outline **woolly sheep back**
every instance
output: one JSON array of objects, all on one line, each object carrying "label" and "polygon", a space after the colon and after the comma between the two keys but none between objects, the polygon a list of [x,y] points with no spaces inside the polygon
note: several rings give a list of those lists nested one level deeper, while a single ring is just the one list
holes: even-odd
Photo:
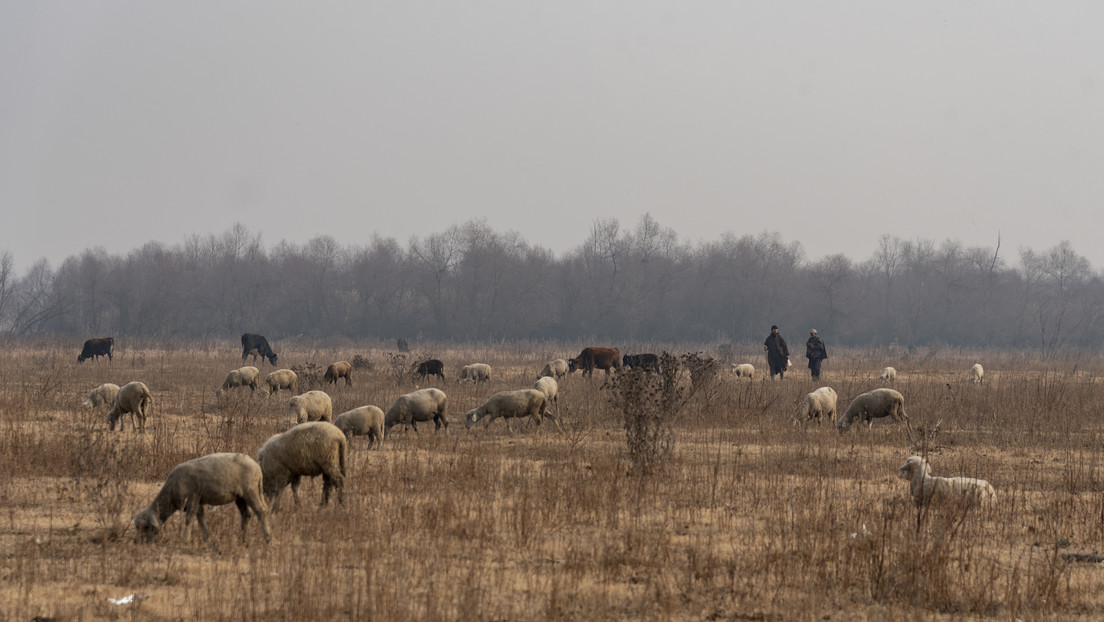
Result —
[{"label": "woolly sheep back", "polygon": [[197,519],[205,541],[209,541],[209,532],[205,522],[204,505],[224,505],[236,501],[241,517],[241,543],[246,541],[246,527],[252,513],[257,516],[266,540],[270,542],[271,536],[266,519],[268,507],[262,494],[262,471],[258,463],[248,456],[240,453],[214,453],[178,464],[168,475],[162,487],[152,502],[135,516],[134,523],[140,541],[149,542],[159,533],[165,521],[178,510],[186,511],[185,525],[189,525],[193,517]]},{"label": "woolly sheep back", "polygon": [[936,477],[930,475],[930,465],[924,457],[915,455],[908,458],[905,463],[898,468],[899,475],[910,482],[910,493],[918,507],[934,503],[965,503],[971,507],[984,503],[993,503],[996,498],[995,490],[986,480],[966,477]]},{"label": "woolly sheep back", "polygon": [[545,364],[538,377],[553,377],[557,379],[564,377],[569,373],[569,364],[567,360],[562,358],[560,359],[556,359]]},{"label": "woolly sheep back", "polygon": [[822,387],[807,393],[793,418],[794,423],[817,419],[818,426],[822,419],[830,422],[837,416],[837,393],[830,387]]},{"label": "woolly sheep back", "polygon": [[300,480],[303,476],[314,477],[319,475],[323,476],[323,496],[321,505],[328,504],[332,488],[336,489],[339,503],[343,503],[343,489],[346,470],[346,438],[344,432],[325,420],[299,424],[284,432],[271,436],[258,451],[257,460],[263,473],[263,487],[264,495],[274,509],[283,489],[290,484],[295,502],[299,504],[298,491]]},{"label": "woolly sheep back", "polygon": [[135,429],[135,416],[137,416],[138,424],[138,431],[143,432],[147,415],[147,409],[153,404],[153,398],[147,386],[143,382],[133,381],[121,387],[117,393],[111,409],[107,415],[107,419],[110,431],[114,431],[117,422],[121,432],[126,422],[120,419],[127,414],[131,415],[132,430]]},{"label": "woolly sheep back", "polygon": [[311,390],[289,399],[284,421],[285,428],[290,426],[293,418],[297,424],[306,421],[332,421],[332,400],[328,394],[323,391]]},{"label": "woolly sheep back", "polygon": [[733,364],[731,368],[734,375],[738,378],[745,378],[752,379],[754,375],[754,366],[748,362],[743,364]]},{"label": "woolly sheep back", "polygon": [[544,392],[536,389],[524,389],[512,391],[505,391],[494,394],[480,406],[467,412],[465,416],[465,426],[471,428],[479,419],[486,418],[488,427],[497,417],[505,418],[508,429],[512,431],[511,419],[530,415],[539,425],[545,415],[556,421],[555,417],[547,411],[547,398]]},{"label": "woolly sheep back", "polygon": [[365,435],[369,437],[369,449],[374,445],[378,449],[382,448],[384,422],[384,413],[379,407],[372,405],[365,405],[337,415],[334,420],[334,425],[340,429],[345,435],[348,442],[352,436]]},{"label": "woolly sheep back", "polygon": [[92,390],[87,400],[80,405],[81,409],[87,410],[105,405],[112,405],[119,391],[119,386],[112,383],[104,383]]},{"label": "woolly sheep back", "polygon": [[425,388],[398,396],[386,413],[384,427],[386,436],[394,425],[401,423],[405,426],[410,425],[417,432],[416,422],[434,421],[436,430],[444,427],[447,433],[448,424],[446,413],[448,398],[444,392],[436,388]]},{"label": "woolly sheep back", "polygon": [[970,372],[971,382],[975,384],[982,384],[984,373],[984,369],[980,363],[975,363],[971,368]]},{"label": "woolly sheep back", "polygon": [[473,382],[475,383],[488,382],[492,379],[492,369],[490,365],[482,363],[477,363],[463,366],[455,382]]},{"label": "woolly sheep back", "polygon": [[845,412],[839,419],[837,425],[841,432],[848,430],[855,420],[860,418],[869,425],[873,418],[891,417],[897,421],[909,421],[904,409],[904,398],[897,390],[886,388],[880,388],[858,395],[851,403]]},{"label": "woolly sheep back", "polygon": [[268,387],[269,395],[276,393],[280,390],[287,390],[294,394],[298,392],[298,382],[297,375],[293,370],[287,369],[281,369],[272,372],[267,375],[265,379],[265,383]]},{"label": "woolly sheep back", "polygon": [[259,376],[259,369],[253,366],[244,366],[229,372],[228,373],[220,389],[216,390],[216,395],[221,395],[230,389],[247,386],[251,388],[251,392],[256,390]]}]

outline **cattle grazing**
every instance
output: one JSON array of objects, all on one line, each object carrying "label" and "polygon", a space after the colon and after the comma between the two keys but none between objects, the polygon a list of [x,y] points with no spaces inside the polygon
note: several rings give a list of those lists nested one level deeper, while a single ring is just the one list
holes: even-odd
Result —
[{"label": "cattle grazing", "polygon": [[430,359],[416,365],[416,367],[414,374],[424,379],[427,375],[436,375],[444,379],[445,379],[443,362],[437,359]]},{"label": "cattle grazing", "polygon": [[84,360],[106,356],[111,360],[113,356],[113,337],[105,337],[103,338],[95,338],[89,339],[84,342],[82,351],[76,360],[81,364]]},{"label": "cattle grazing", "polygon": [[242,351],[242,362],[244,363],[247,357],[252,353],[254,365],[259,355],[262,359],[262,364],[266,358],[274,367],[277,363],[277,354],[273,352],[267,340],[264,336],[257,334],[245,333],[241,335]]},{"label": "cattle grazing", "polygon": [[647,353],[649,354],[625,355],[622,360],[624,367],[631,368],[642,369],[646,371],[651,371],[660,372],[659,361],[659,357],[655,354]]},{"label": "cattle grazing", "polygon": [[583,349],[579,356],[568,361],[569,365],[569,372],[573,372],[579,369],[583,370],[583,376],[590,376],[595,368],[605,370],[608,376],[611,369],[619,369],[622,365],[621,353],[617,347],[588,347]]}]

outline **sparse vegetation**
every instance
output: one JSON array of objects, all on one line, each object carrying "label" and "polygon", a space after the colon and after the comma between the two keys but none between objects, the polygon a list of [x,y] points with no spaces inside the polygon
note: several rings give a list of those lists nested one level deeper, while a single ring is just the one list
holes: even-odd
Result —
[{"label": "sparse vegetation", "polygon": [[[1092,553],[1104,550],[1104,357],[1074,352],[1065,360],[1019,353],[939,351],[939,355],[902,357],[837,348],[818,385],[795,373],[780,381],[738,379],[721,369],[695,393],[688,362],[709,360],[663,356],[662,373],[618,373],[604,389],[604,378],[566,377],[560,384],[558,416],[565,431],[533,424],[468,431],[452,424],[449,433],[395,429],[380,451],[354,443],[349,450],[344,506],[286,505],[271,516],[272,544],[239,546],[239,515],[232,505],[207,508],[213,548],[180,519],[167,522],[163,536],[150,545],[135,544],[132,518],[153,497],[175,464],[215,451],[255,452],[280,426],[286,401],[245,392],[216,400],[213,391],[241,360],[234,338],[225,343],[133,343],[114,362],[77,366],[70,351],[48,340],[8,344],[0,356],[0,551],[7,563],[0,577],[0,619],[427,619],[704,619],[735,620],[1098,619],[1104,615],[1104,576]],[[494,366],[494,379],[481,385],[436,382],[448,393],[451,423],[496,391],[530,387],[542,362],[578,351],[578,345],[530,344],[523,348],[434,344],[433,354],[454,369],[475,359]],[[804,395],[821,384],[834,387],[842,403],[882,383],[876,377],[887,363],[899,369],[895,387],[906,396],[916,444],[908,443],[905,426],[879,420],[842,436],[831,426],[793,426],[788,422]],[[998,491],[994,507],[916,507],[896,469],[914,451],[928,454],[942,472],[987,479]],[[77,406],[96,385],[142,378],[158,403],[156,422],[145,434],[108,434],[103,415]],[[375,367],[333,395],[335,413],[366,404],[387,404],[413,388],[406,356],[352,343]],[[338,354],[284,342],[279,357],[291,367]],[[986,384],[974,386],[965,372],[976,359],[986,362]],[[299,492],[307,499],[320,498],[322,481],[310,479]],[[121,606],[106,601],[132,594],[149,596]],[[736,358],[757,361],[754,344]],[[702,349],[666,345],[673,353]]]}]

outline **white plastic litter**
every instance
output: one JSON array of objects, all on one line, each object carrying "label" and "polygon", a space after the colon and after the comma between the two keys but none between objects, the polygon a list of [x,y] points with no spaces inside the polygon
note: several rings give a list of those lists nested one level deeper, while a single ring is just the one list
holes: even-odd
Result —
[{"label": "white plastic litter", "polygon": [[108,597],[106,600],[110,603],[116,605],[123,605],[138,601],[138,602],[143,601],[149,598],[147,594],[131,594],[118,599]]}]

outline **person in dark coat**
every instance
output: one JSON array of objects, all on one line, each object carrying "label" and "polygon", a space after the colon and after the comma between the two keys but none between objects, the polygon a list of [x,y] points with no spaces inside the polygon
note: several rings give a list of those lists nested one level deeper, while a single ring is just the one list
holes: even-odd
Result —
[{"label": "person in dark coat", "polygon": [[767,360],[772,380],[776,374],[782,379],[785,371],[788,366],[789,352],[787,343],[780,334],[777,325],[772,325],[770,334],[766,339],[764,343],[764,349],[767,353]]},{"label": "person in dark coat", "polygon": [[812,379],[816,380],[820,378],[821,363],[824,359],[828,358],[825,345],[819,337],[816,329],[811,329],[809,338],[806,343],[806,356],[809,360],[808,366],[810,370]]}]

